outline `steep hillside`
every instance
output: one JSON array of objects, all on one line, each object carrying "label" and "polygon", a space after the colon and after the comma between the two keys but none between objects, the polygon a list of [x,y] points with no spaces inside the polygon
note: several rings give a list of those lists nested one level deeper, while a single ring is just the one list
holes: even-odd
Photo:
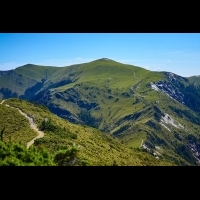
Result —
[{"label": "steep hillside", "polygon": [[18,110],[7,107],[4,103],[2,104],[0,104],[0,130],[4,128],[5,127],[3,138],[4,141],[7,142],[9,141],[14,142],[20,143],[24,145],[25,145],[32,139],[37,136],[36,132],[33,131],[30,127],[28,120],[26,120],[26,118],[18,112]]},{"label": "steep hillside", "polygon": [[[41,91],[33,100],[45,104],[53,112],[64,118],[76,123],[83,123],[97,128],[107,133],[111,133],[119,138],[130,147],[139,147],[139,141],[144,141],[144,148],[151,149],[156,156],[163,155],[182,165],[190,163],[195,165],[199,160],[199,135],[198,131],[199,125],[199,89],[193,86],[189,79],[167,72],[153,72],[134,66],[121,64],[111,60],[100,59],[95,61],[78,66],[72,76],[76,77],[73,82],[63,86]],[[192,134],[197,142],[194,144],[189,141],[189,134]],[[163,148],[163,152],[159,152],[158,148]],[[180,126],[175,125],[180,123]],[[168,115],[170,119],[167,119]],[[176,139],[182,137],[182,139]]]},{"label": "steep hillside", "polygon": [[[32,87],[38,89],[32,90],[31,95],[24,89],[18,97],[45,105],[51,111],[57,115],[74,123],[91,126],[120,139],[128,148],[137,148],[141,147],[158,158],[164,157],[174,162],[179,165],[198,165],[200,157],[200,136],[199,132],[200,120],[200,92],[197,79],[195,85],[193,77],[187,78],[168,72],[154,72],[135,66],[124,64],[108,59],[100,59],[87,63],[59,68],[46,67],[45,69],[51,72],[49,76],[43,77],[44,69],[43,72],[39,66],[41,76],[36,80],[39,75],[34,75],[36,82]],[[0,77],[0,81],[4,90],[10,90],[9,86],[1,82],[5,74]],[[4,99],[6,95],[2,93]],[[29,66],[24,67],[28,70]],[[13,95],[7,96],[12,98]],[[40,83],[40,87],[36,86]],[[31,68],[37,70],[38,68]]]},{"label": "steep hillside", "polygon": [[199,86],[200,84],[200,77],[198,74],[197,76],[193,76],[189,77],[188,78],[192,84],[196,85],[194,86]]},{"label": "steep hillside", "polygon": [[19,97],[27,99],[31,99],[35,94],[35,93],[41,89],[44,85],[45,80],[46,80],[51,77],[52,74],[61,69],[57,67],[39,66],[31,64],[27,64],[27,65],[19,67],[14,70],[4,71],[0,71],[0,97],[4,99],[4,98],[15,97]]},{"label": "steep hillside", "polygon": [[[173,165],[173,163],[164,159],[164,158],[157,159],[150,154],[139,149],[131,149],[122,144],[119,140],[114,138],[110,135],[103,133],[96,129],[84,126],[73,124],[51,113],[46,107],[28,102],[20,99],[6,99],[0,106],[1,111],[0,114],[2,119],[4,114],[5,120],[1,121],[0,132],[5,126],[5,131],[3,135],[3,142],[9,146],[4,148],[0,143],[0,148],[4,149],[3,151],[7,152],[6,148],[10,147],[14,152],[7,155],[19,155],[14,149],[22,149],[24,160],[29,154],[33,156],[32,161],[30,161],[31,165],[37,165],[37,159],[34,157],[41,157],[40,165],[45,165],[45,155],[48,157],[46,165],[56,165],[55,161],[61,159],[65,154],[60,153],[75,146],[79,149],[77,157],[79,161],[79,165],[121,165]],[[36,139],[30,149],[30,153],[22,147],[15,147],[9,143],[23,141],[22,144],[26,148],[26,143],[34,137],[36,133],[32,130],[28,121],[19,111],[19,110],[23,113],[32,118],[32,119],[39,129],[39,130],[44,132],[44,138]],[[29,165],[26,160],[22,163],[19,158],[18,161],[12,162],[25,165]],[[41,153],[41,156],[38,152],[42,151],[46,150],[50,154]],[[20,130],[23,133],[26,140],[19,134]],[[8,162],[3,160],[4,165],[8,165],[10,161]],[[54,163],[52,160],[49,156],[55,157]],[[33,148],[35,148],[36,153],[34,155]],[[21,125],[18,123],[21,122]]]}]

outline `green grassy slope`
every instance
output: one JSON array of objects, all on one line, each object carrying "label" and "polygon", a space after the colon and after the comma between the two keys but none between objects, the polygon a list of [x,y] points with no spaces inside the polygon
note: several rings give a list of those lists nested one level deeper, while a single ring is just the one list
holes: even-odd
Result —
[{"label": "green grassy slope", "polygon": [[[79,105],[72,101],[67,102],[69,90],[73,88],[72,95],[74,94],[77,97],[76,93],[80,94],[80,98],[86,102],[90,101],[98,104],[102,112],[93,110],[91,111],[93,115],[97,117],[104,113],[105,118],[110,118],[122,116],[132,112],[141,108],[146,99],[143,97],[145,93],[149,89],[146,89],[146,84],[149,83],[150,79],[155,81],[159,80],[162,76],[162,74],[150,72],[150,71],[137,67],[129,65],[125,65],[114,61],[97,60],[89,63],[83,64],[77,67],[75,71],[71,76],[76,77],[76,80],[72,83],[59,87],[54,88],[50,90],[49,89],[51,100],[47,102],[45,102],[46,104],[51,102],[56,105],[62,105],[63,108],[67,107],[73,114],[77,115],[80,111]],[[59,98],[55,97],[56,94],[59,94],[63,97]],[[141,94],[138,88],[145,89]],[[57,76],[61,79],[63,75]],[[111,108],[111,113],[107,110]],[[123,109],[121,109],[121,105],[123,105]],[[65,70],[68,71],[67,67]],[[145,80],[142,78],[143,76]]]},{"label": "green grassy slope", "polygon": [[37,84],[37,83],[41,83],[39,84],[43,85],[44,81],[50,77],[51,77],[52,74],[61,69],[61,68],[56,67],[44,66],[39,66],[31,64],[27,64],[27,65],[20,67],[19,67],[14,70],[8,71],[10,72],[2,76],[0,76],[0,88],[4,88],[9,90],[9,92],[6,97],[8,96],[9,97],[13,95],[17,96],[24,95],[25,91],[30,88],[31,88]]},{"label": "green grassy slope", "polygon": [[[158,113],[154,108],[155,105],[162,113],[167,113],[171,116],[188,130],[190,126],[190,132],[198,138],[199,134],[196,130],[200,126],[192,121],[187,121],[194,118],[198,119],[199,117],[185,105],[169,97],[161,91],[156,91],[151,88],[151,82],[157,82],[161,81],[169,83],[174,87],[184,92],[185,91],[191,93],[189,88],[191,83],[187,79],[174,75],[164,72],[152,72],[139,67],[124,64],[109,60],[104,60],[100,59],[92,62],[83,64],[75,67],[71,76],[77,77],[71,83],[45,91],[44,92],[42,102],[40,98],[34,100],[45,104],[54,112],[61,116],[74,122],[81,123],[96,127],[105,132],[113,134],[121,139],[127,145],[133,147],[139,147],[139,137],[143,138],[144,142],[155,148],[155,146],[162,146],[164,154],[174,160],[178,163],[183,164],[195,163],[190,152],[188,148],[189,154],[187,158],[180,156],[177,149],[181,145],[187,146],[188,131],[175,128],[171,125],[172,134],[164,127],[159,124],[161,116],[157,117]],[[184,140],[180,141],[175,137],[176,132],[183,135]],[[177,115],[177,108],[180,112],[187,113],[187,117]],[[177,144],[171,142],[175,140]],[[173,76],[176,81],[172,80]],[[60,74],[59,78],[63,77]]]},{"label": "green grassy slope", "polygon": [[[133,166],[142,165],[172,165],[173,162],[167,161],[163,158],[158,160],[150,154],[138,149],[133,149],[129,148],[124,145],[117,139],[103,133],[96,129],[71,123],[64,119],[60,118],[52,113],[47,109],[43,106],[34,104],[23,100],[15,99],[7,99],[4,103],[14,107],[20,108],[24,112],[28,115],[33,117],[34,121],[45,133],[44,138],[36,140],[33,146],[38,150],[47,149],[53,157],[58,150],[66,149],[72,147],[76,145],[79,149],[78,157],[83,160],[87,161],[88,165],[129,165]],[[42,126],[43,122],[46,117],[50,122],[50,126],[46,127]],[[2,104],[2,109],[9,109]],[[5,133],[6,138],[7,133]],[[14,133],[13,137],[16,135]]]},{"label": "green grassy slope", "polygon": [[187,78],[190,80],[191,84],[192,83],[198,86],[200,85],[200,77],[198,76],[192,76]]},{"label": "green grassy slope", "polygon": [[32,139],[38,135],[31,129],[30,128],[29,124],[26,118],[19,113],[20,112],[16,110],[5,106],[5,104],[0,104],[0,130],[1,130],[5,127],[4,135],[3,140],[6,142],[10,141],[13,142],[21,142],[21,144],[25,145]]},{"label": "green grassy slope", "polygon": [[[34,79],[33,88],[28,90],[21,86],[16,82],[21,93],[21,98],[28,99],[45,105],[53,112],[59,116],[77,124],[83,124],[94,127],[110,135],[117,137],[126,145],[131,148],[136,148],[140,147],[142,142],[154,153],[158,152],[157,156],[168,158],[181,165],[196,165],[191,145],[195,146],[195,151],[199,151],[200,143],[198,142],[200,137],[198,130],[200,125],[200,92],[198,87],[193,82],[192,78],[184,78],[168,72],[154,72],[142,68],[113,61],[113,60],[100,59],[87,63],[59,68],[36,66],[32,67],[28,65],[14,71],[21,70],[25,76]],[[178,128],[168,123],[162,126],[161,121],[165,114],[166,112],[176,123],[180,123],[184,128]],[[159,92],[152,88],[151,83],[158,84]],[[190,141],[190,134],[196,138],[195,143]],[[0,83],[3,78],[7,80],[4,76],[0,76]],[[2,92],[0,98],[5,98]],[[171,99],[167,94],[171,94]],[[162,149],[159,151],[156,147]],[[28,71],[32,71],[32,75]],[[48,75],[44,74],[48,71]],[[181,97],[184,102],[181,102]]]}]

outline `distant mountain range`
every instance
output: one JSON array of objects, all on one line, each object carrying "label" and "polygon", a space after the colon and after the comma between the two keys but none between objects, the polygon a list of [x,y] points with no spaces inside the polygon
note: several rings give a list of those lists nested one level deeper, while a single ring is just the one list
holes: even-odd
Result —
[{"label": "distant mountain range", "polygon": [[90,126],[118,138],[125,145],[129,148],[141,148],[151,154],[157,159],[165,159],[178,165],[198,165],[200,157],[200,135],[199,131],[200,125],[200,76],[186,77],[182,77],[170,72],[156,72],[147,70],[140,67],[121,63],[105,58],[91,62],[63,67],[40,66],[31,64],[19,67],[14,70],[4,71],[0,71],[0,99],[18,98],[45,105],[49,110],[58,116],[77,124]]}]

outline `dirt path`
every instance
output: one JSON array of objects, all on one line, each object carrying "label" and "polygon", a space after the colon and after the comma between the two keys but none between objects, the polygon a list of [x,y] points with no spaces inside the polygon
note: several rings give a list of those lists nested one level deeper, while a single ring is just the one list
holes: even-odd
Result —
[{"label": "dirt path", "polygon": [[[135,89],[135,91],[133,90],[133,86],[129,88],[135,93],[133,95],[137,97],[138,97],[139,101],[143,104],[145,105],[145,104],[142,99],[143,98],[145,98],[145,96],[143,96],[137,93]],[[137,83],[138,85],[139,80],[136,76],[136,73],[135,72],[131,67],[127,66],[125,67],[130,68],[128,69],[132,70],[133,74],[133,76],[137,81],[136,85]],[[140,87],[138,86],[136,89],[137,89]],[[142,75],[141,76],[142,78]]]},{"label": "dirt path", "polygon": [[[28,119],[30,125],[30,129],[31,128],[36,132],[38,133],[38,136],[37,136],[27,143],[27,149],[33,144],[35,140],[40,138],[44,137],[44,132],[39,130],[37,127],[38,126],[34,123],[33,119],[23,112],[19,108],[13,107],[7,104],[6,105],[6,106],[12,108],[17,109],[20,113],[22,115],[27,119]],[[5,100],[3,100],[0,104],[3,104]]]},{"label": "dirt path", "polygon": [[5,100],[2,100],[2,102],[0,104],[3,104]]},{"label": "dirt path", "polygon": [[143,145],[143,139],[141,138],[142,141],[140,147],[139,147],[140,149]]},{"label": "dirt path", "polygon": [[136,76],[135,72],[131,67],[127,66],[126,67],[130,69],[131,69],[133,73],[133,76],[137,81],[136,85],[138,82],[138,78]]},{"label": "dirt path", "polygon": [[141,136],[134,132],[134,130],[129,128],[130,129],[127,129],[131,131],[141,139],[141,144],[139,148],[141,148],[143,145],[144,141]]},{"label": "dirt path", "polygon": [[140,136],[136,133],[135,133],[141,140],[141,144],[139,148],[141,148],[143,145],[143,140],[141,136]]}]

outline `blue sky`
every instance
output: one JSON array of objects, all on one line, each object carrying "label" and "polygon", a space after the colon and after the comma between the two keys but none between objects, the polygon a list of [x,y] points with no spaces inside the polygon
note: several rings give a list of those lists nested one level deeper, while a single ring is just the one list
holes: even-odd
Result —
[{"label": "blue sky", "polygon": [[9,70],[29,63],[42,65],[55,66],[66,66],[74,64],[88,62],[102,58],[109,58],[119,62],[135,65],[154,71],[169,71],[185,77],[196,75],[200,75],[200,33],[8,33],[10,34],[0,33],[0,70]]}]

